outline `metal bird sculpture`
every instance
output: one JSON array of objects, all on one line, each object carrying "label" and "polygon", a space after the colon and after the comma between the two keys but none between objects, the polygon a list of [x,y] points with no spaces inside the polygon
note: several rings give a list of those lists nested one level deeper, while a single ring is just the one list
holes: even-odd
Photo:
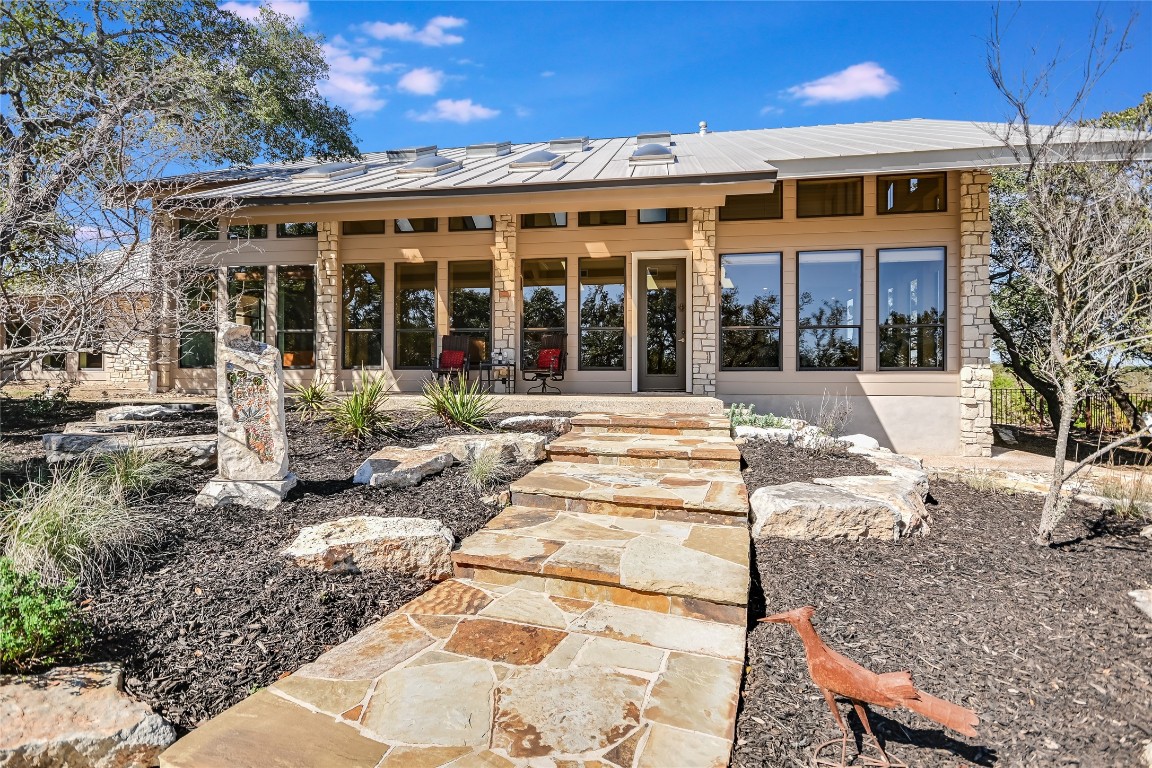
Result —
[{"label": "metal bird sculpture", "polygon": [[874,741],[882,759],[878,760],[860,756],[868,764],[888,767],[905,765],[889,757],[872,731],[864,705],[868,704],[888,708],[906,708],[966,736],[976,737],[979,719],[975,712],[917,690],[908,671],[879,674],[873,673],[827,646],[817,633],[811,620],[816,608],[808,606],[759,619],[763,622],[791,625],[798,633],[803,643],[811,678],[821,691],[842,734],[840,763],[834,763],[820,757],[820,752],[837,742],[833,740],[818,745],[812,754],[816,765],[846,766],[846,752],[849,733],[836,702],[837,695],[852,704],[866,732]]}]

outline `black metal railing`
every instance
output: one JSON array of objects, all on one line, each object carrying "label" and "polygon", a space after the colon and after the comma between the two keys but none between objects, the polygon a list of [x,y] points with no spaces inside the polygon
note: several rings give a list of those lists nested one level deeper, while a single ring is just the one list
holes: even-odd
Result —
[{"label": "black metal railing", "polygon": [[[992,393],[992,419],[995,424],[1026,427],[1039,427],[1052,426],[1046,402],[1035,390],[1024,388],[993,388]],[[1073,427],[1094,432],[1123,432],[1133,428],[1129,417],[1110,396],[1097,394],[1087,397],[1078,404],[1073,421]],[[1152,412],[1152,392],[1134,392],[1127,395],[1139,413]]]}]

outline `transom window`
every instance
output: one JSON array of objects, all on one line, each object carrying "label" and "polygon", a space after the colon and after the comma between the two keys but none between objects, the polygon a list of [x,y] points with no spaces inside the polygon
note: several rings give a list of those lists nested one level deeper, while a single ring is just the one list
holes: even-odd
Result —
[{"label": "transom window", "polygon": [[913,368],[942,370],[944,366],[945,330],[945,287],[946,253],[943,247],[926,248],[884,249],[878,250],[878,334],[879,368],[884,369],[900,369]]},{"label": "transom window", "polygon": [[268,224],[242,224],[240,225],[229,225],[227,235],[228,239],[233,240],[267,239],[268,235]]},{"label": "transom window", "polygon": [[781,365],[781,253],[766,253],[725,255],[721,257],[720,279],[721,347],[721,368],[727,370],[779,370]]},{"label": "transom window", "polygon": [[579,368],[583,370],[623,370],[625,366],[625,342],[624,309],[626,264],[624,257],[586,258],[579,259],[580,297],[580,309]]},{"label": "transom window", "polygon": [[394,223],[396,233],[429,233],[438,231],[438,219],[430,217],[428,218],[416,218],[396,219]]},{"label": "transom window", "polygon": [[616,226],[626,224],[626,210],[604,210],[602,211],[582,211],[578,213],[578,225],[582,227],[593,226]]},{"label": "transom window", "polygon": [[491,350],[492,284],[492,263],[488,261],[457,261],[448,263],[449,317],[449,334],[466,336],[471,339],[469,346],[469,358],[471,362],[478,363],[488,359]]},{"label": "transom window", "polygon": [[639,209],[638,214],[638,223],[643,224],[670,223],[683,223],[688,221],[688,208],[657,208],[655,209]]},{"label": "transom window", "polygon": [[719,219],[726,221],[770,219],[778,219],[782,218],[783,185],[778,182],[772,193],[736,195],[728,195],[725,200],[725,204],[719,208]]},{"label": "transom window", "polygon": [[386,225],[384,220],[356,220],[354,221],[343,221],[341,225],[342,235],[362,235],[385,234]]},{"label": "transom window", "polygon": [[946,211],[946,174],[884,176],[877,177],[877,210],[879,214],[904,213],[940,212]]},{"label": "transom window", "polygon": [[566,261],[562,259],[536,259],[522,261],[522,322],[521,365],[535,363],[543,337],[548,333],[566,333]]},{"label": "transom window", "polygon": [[343,343],[342,368],[383,367],[383,326],[384,264],[345,264],[342,268],[342,287]]},{"label": "transom window", "polygon": [[215,240],[219,239],[219,228],[216,221],[180,220],[178,227],[179,238],[183,239],[202,240]]},{"label": "transom window", "polygon": [[427,368],[435,354],[436,338],[435,297],[437,264],[433,262],[416,264],[397,264],[395,268],[395,367],[411,369]]},{"label": "transom window", "polygon": [[449,231],[473,231],[492,230],[494,227],[494,220],[492,215],[475,215],[473,216],[463,216],[449,217],[448,221],[449,227]]},{"label": "transom window", "polygon": [[857,370],[860,366],[860,307],[862,251],[857,250],[811,251],[798,253],[798,368],[803,369],[842,369]]},{"label": "transom window", "polygon": [[534,213],[522,214],[520,218],[520,225],[522,229],[543,228],[560,228],[567,227],[567,212],[554,212],[552,213]]},{"label": "transom window", "polygon": [[300,222],[298,223],[282,223],[276,225],[277,238],[310,237],[316,237],[318,233],[317,222]]},{"label": "transom window", "polygon": [[315,267],[310,265],[277,266],[277,344],[282,356],[283,368],[312,368],[315,364],[316,297],[315,286]]},{"label": "transom window", "polygon": [[797,218],[813,217],[863,215],[863,180],[860,176],[855,178],[802,180],[797,180]]}]

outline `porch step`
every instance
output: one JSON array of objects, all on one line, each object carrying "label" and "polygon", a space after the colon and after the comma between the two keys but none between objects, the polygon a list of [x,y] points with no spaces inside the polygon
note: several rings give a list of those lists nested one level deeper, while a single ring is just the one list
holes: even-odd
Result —
[{"label": "porch step", "polygon": [[635,592],[701,600],[717,604],[745,606],[749,587],[749,535],[746,527],[710,525],[512,506],[504,510],[482,530],[465,540],[453,557],[455,566],[568,579],[623,588]]},{"label": "porch step", "polygon": [[643,433],[652,435],[717,436],[731,436],[731,427],[729,419],[722,414],[625,414],[593,413],[579,415],[572,418],[572,432],[596,434],[613,433]]},{"label": "porch step", "polygon": [[640,433],[610,433],[598,434],[581,432],[563,435],[547,446],[548,455],[552,460],[579,463],[592,463],[678,470],[697,469],[722,469],[739,471],[741,460],[740,450],[728,435],[685,436],[681,435],[655,435]]},{"label": "porch step", "polygon": [[746,526],[749,507],[747,490],[739,471],[711,469],[673,470],[552,461],[539,466],[511,485],[511,500],[514,505],[573,512],[657,519],[663,521],[695,522],[716,525]]}]

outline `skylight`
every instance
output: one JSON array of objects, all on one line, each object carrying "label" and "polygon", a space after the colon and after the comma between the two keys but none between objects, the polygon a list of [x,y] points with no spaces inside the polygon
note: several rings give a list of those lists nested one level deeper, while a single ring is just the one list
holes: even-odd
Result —
[{"label": "skylight", "polygon": [[632,154],[630,158],[630,162],[636,164],[661,164],[674,163],[676,158],[672,151],[668,147],[654,143],[650,143],[638,147]]},{"label": "skylight", "polygon": [[338,161],[320,164],[294,174],[292,179],[303,181],[332,180],[348,178],[364,174],[368,168],[365,164]]},{"label": "skylight", "polygon": [[656,144],[667,147],[672,146],[672,141],[670,132],[654,132],[652,133],[641,133],[636,136],[636,144],[640,146],[648,144]]},{"label": "skylight", "polygon": [[427,146],[412,147],[393,150],[388,150],[386,154],[389,160],[395,161],[402,160],[406,160],[411,161],[427,155],[435,155],[438,149],[436,145],[425,145]]},{"label": "skylight", "polygon": [[521,157],[509,164],[508,169],[514,171],[529,171],[550,170],[564,163],[564,158],[547,150],[536,150]]},{"label": "skylight", "polygon": [[562,153],[583,152],[588,146],[588,137],[571,137],[551,140],[549,143],[549,150],[554,153]]},{"label": "skylight", "polygon": [[456,170],[462,167],[462,162],[434,154],[420,157],[408,164],[398,169],[396,173],[402,176],[433,176]]},{"label": "skylight", "polygon": [[511,142],[507,141],[499,142],[475,144],[467,146],[465,155],[469,158],[492,157],[507,155],[511,153]]}]

